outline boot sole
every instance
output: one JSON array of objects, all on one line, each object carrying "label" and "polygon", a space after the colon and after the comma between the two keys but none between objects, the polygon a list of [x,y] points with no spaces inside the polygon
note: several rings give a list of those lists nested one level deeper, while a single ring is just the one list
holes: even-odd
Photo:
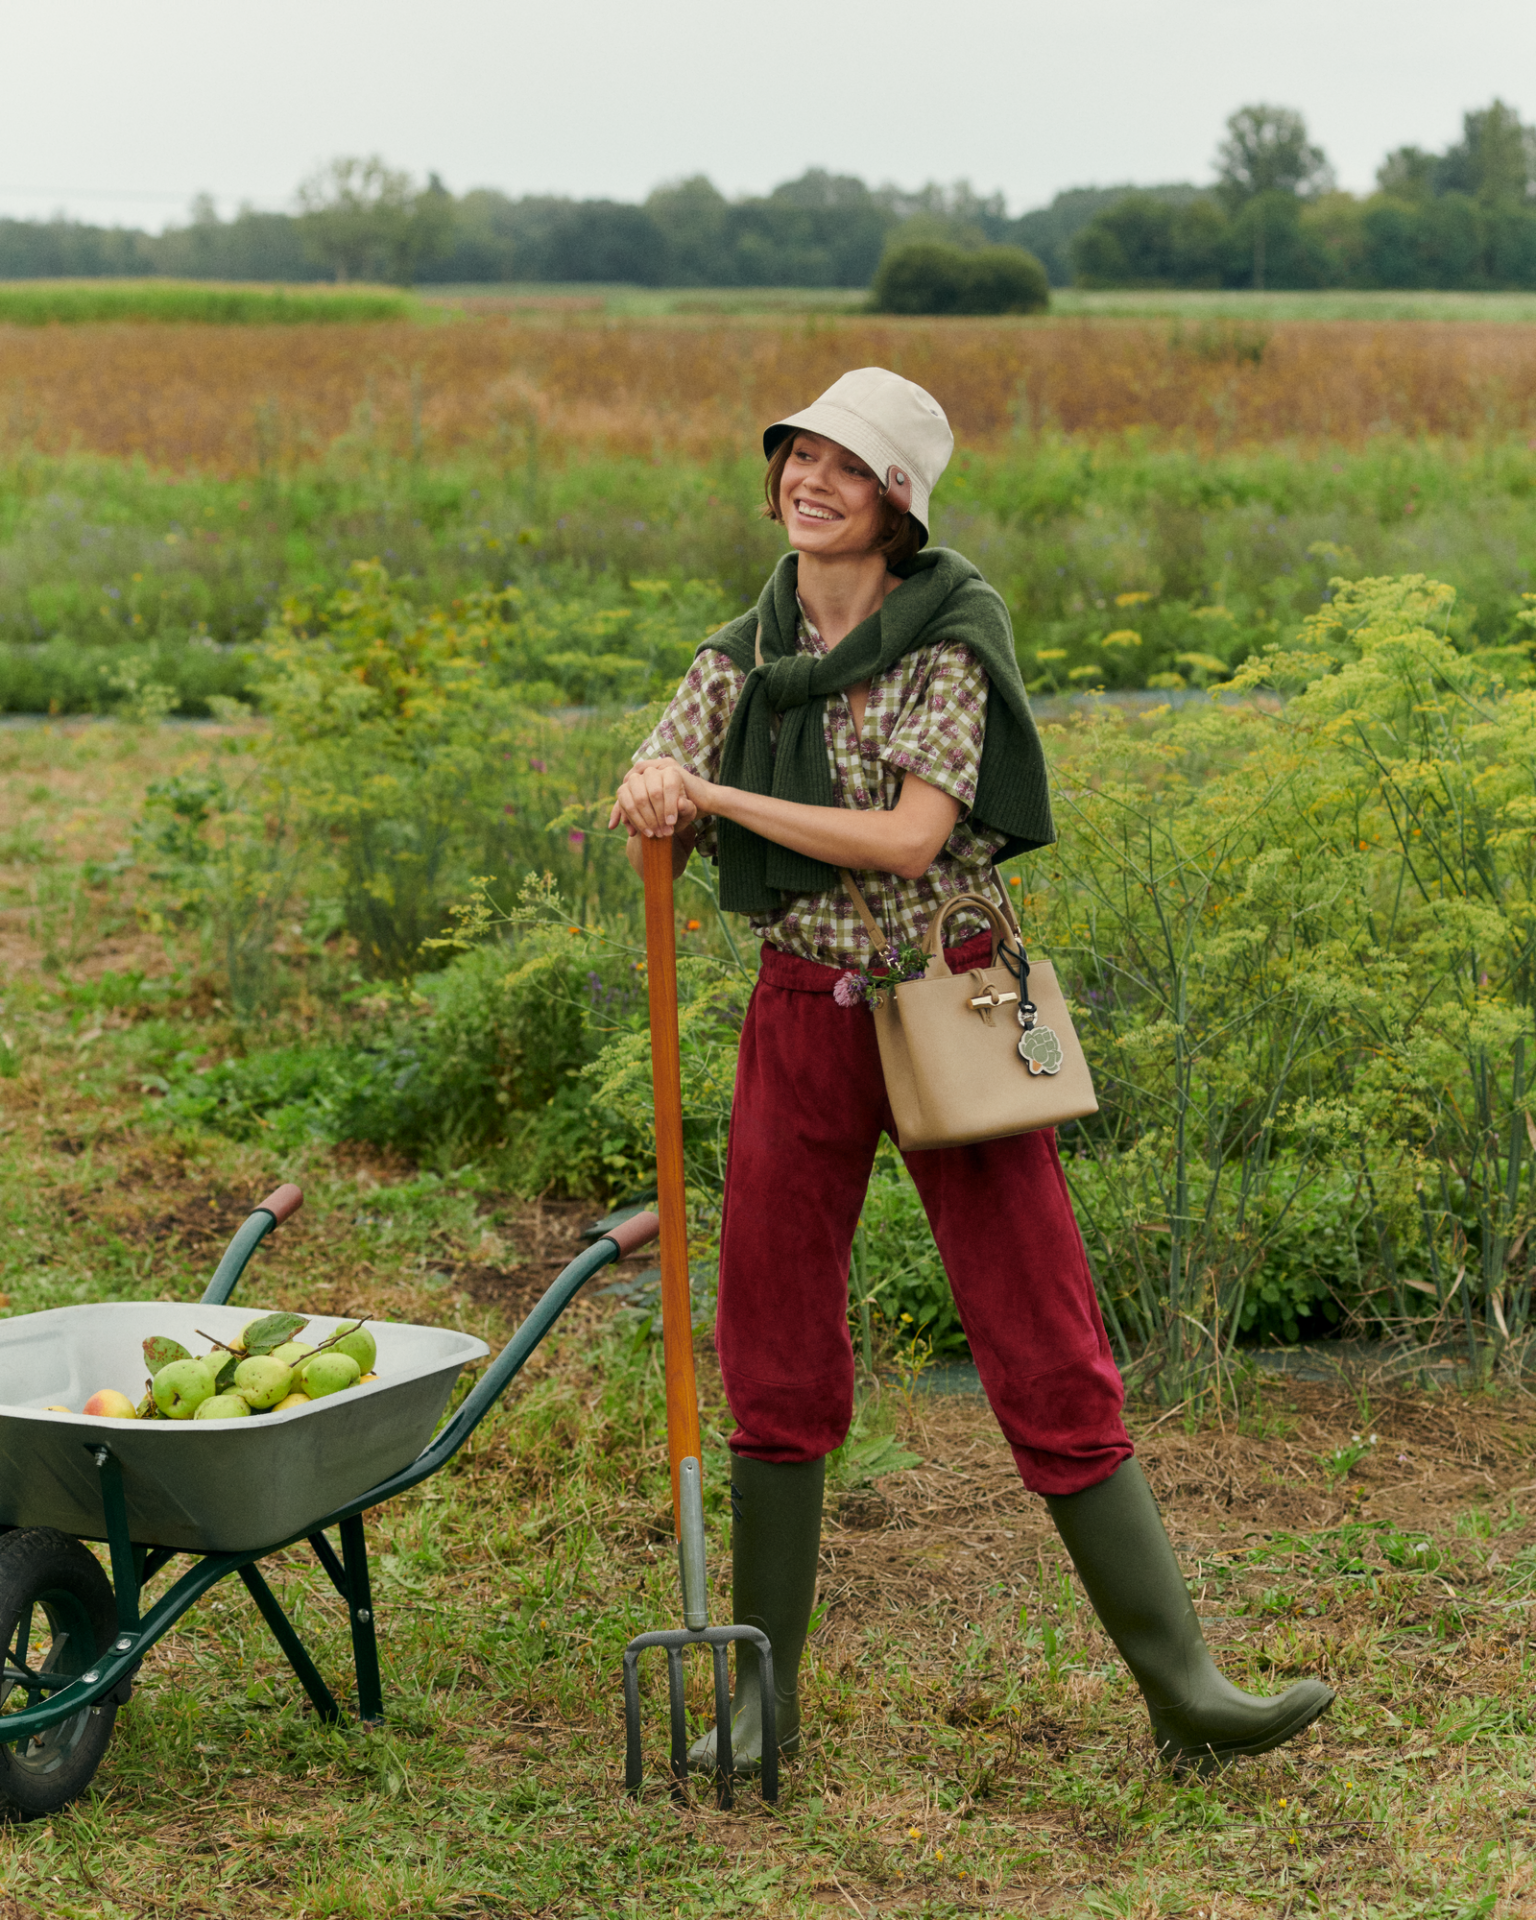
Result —
[{"label": "boot sole", "polygon": [[1159,1745],[1159,1757],[1172,1771],[1208,1774],[1218,1770],[1237,1758],[1265,1753],[1293,1739],[1322,1716],[1334,1702],[1336,1694],[1328,1689],[1320,1700],[1304,1707],[1262,1736],[1245,1740],[1215,1742],[1199,1747],[1181,1747],[1171,1743]]}]

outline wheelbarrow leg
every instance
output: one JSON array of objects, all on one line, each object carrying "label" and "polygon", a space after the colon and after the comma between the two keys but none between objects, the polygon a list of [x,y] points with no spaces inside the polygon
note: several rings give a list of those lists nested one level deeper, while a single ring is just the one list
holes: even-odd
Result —
[{"label": "wheelbarrow leg", "polygon": [[249,1562],[239,1567],[239,1575],[322,1719],[335,1724],[342,1719],[341,1711],[276,1597],[255,1565]]},{"label": "wheelbarrow leg", "polygon": [[364,1529],[361,1515],[354,1515],[340,1522],[349,1613],[357,1681],[358,1717],[364,1724],[377,1725],[384,1721],[382,1691]]}]

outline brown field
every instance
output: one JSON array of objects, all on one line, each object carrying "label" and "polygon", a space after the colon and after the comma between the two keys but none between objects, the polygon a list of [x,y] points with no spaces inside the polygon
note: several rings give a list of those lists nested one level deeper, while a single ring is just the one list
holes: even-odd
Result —
[{"label": "brown field", "polygon": [[1483,323],[1156,323],[1104,320],[1036,323],[851,319],[614,321],[564,314],[541,318],[484,316],[452,324],[259,328],[103,326],[0,328],[0,445],[142,457],[159,467],[238,473],[315,458],[348,441],[437,456],[472,447],[520,454],[532,425],[545,448],[645,456],[665,451],[701,458],[741,450],[760,421],[800,404],[852,364],[887,364],[930,388],[946,406],[964,443],[996,451],[1022,428],[1103,437],[1138,431],[1216,448],[1271,442],[1358,444],[1381,432],[1465,437],[1536,430],[1536,328]]}]

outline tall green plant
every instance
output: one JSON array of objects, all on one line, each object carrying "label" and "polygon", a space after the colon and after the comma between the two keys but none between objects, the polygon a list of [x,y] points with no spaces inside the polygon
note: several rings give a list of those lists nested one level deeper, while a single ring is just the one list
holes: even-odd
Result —
[{"label": "tall green plant", "polygon": [[1527,1338],[1532,1275],[1517,1265],[1535,1217],[1527,1150],[1532,1128],[1525,1048],[1536,1013],[1536,697],[1525,658],[1527,644],[1464,654],[1450,640],[1455,591],[1421,576],[1334,583],[1333,599],[1306,623],[1292,648],[1270,647],[1236,678],[1241,686],[1276,685],[1293,693],[1276,725],[1309,764],[1309,839],[1363,855],[1361,888],[1354,897],[1354,949],[1368,965],[1387,959],[1395,969],[1395,992],[1353,1004],[1354,1034],[1334,1034],[1339,1079],[1352,1078],[1374,1117],[1378,1146],[1391,1141],[1412,1183],[1440,1310],[1458,1310],[1477,1370]]},{"label": "tall green plant", "polygon": [[528,869],[551,872],[578,899],[601,890],[594,864],[618,854],[592,845],[582,827],[551,836],[548,823],[565,807],[590,805],[616,784],[623,751],[606,731],[566,729],[530,708],[503,667],[509,644],[508,593],[476,593],[449,610],[419,610],[377,563],[359,563],[351,586],[314,609],[291,602],[267,637],[260,695],[272,726],[262,757],[270,790],[290,796],[312,856],[311,883],[331,891],[370,971],[400,978],[423,964],[425,944],[443,929],[451,903],[466,896],[477,874],[518,881]]}]

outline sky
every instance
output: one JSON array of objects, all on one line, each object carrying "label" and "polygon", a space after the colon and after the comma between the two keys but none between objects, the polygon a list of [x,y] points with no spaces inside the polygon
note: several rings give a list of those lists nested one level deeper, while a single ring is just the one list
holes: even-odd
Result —
[{"label": "sky", "polygon": [[1206,181],[1227,113],[1259,100],[1300,108],[1346,188],[1368,190],[1381,155],[1402,143],[1439,149],[1458,136],[1462,112],[1499,96],[1536,120],[1536,6],[1524,0],[1166,0],[898,0],[837,6],[708,0],[298,0],[0,0],[0,214],[42,218],[59,209],[88,220],[157,228],[182,220],[193,194],[208,192],[227,216],[241,203],[286,208],[300,179],[336,155],[376,153],[419,176],[434,168],[450,187],[639,199],[656,184],[702,171],[727,193],[761,192],[816,165],[906,187],[965,179],[1020,213],[1072,185]]}]

